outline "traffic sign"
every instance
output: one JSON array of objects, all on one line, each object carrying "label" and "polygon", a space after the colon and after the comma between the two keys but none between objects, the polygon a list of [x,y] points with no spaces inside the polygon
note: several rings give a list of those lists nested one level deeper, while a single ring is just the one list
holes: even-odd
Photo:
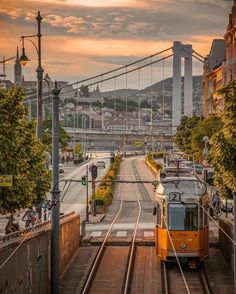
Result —
[{"label": "traffic sign", "polygon": [[0,175],[0,187],[12,187],[13,183],[13,179],[12,175]]}]

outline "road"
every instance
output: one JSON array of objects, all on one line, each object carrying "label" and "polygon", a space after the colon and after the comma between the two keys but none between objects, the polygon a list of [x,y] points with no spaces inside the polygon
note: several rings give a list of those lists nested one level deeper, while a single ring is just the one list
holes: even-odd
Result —
[{"label": "road", "polygon": [[[71,183],[69,188],[67,184],[63,190],[64,185],[63,181],[60,185],[61,196],[64,198],[60,205],[60,209],[61,213],[68,213],[74,211],[79,214],[80,214],[82,218],[85,216],[86,204],[86,186],[84,186],[80,183]],[[96,164],[98,160],[104,160],[106,163],[106,169],[98,169],[98,179],[102,178],[105,174],[109,168],[110,164],[110,158],[108,153],[99,153],[93,156],[97,156],[85,164],[78,166],[74,165],[73,163],[65,164],[64,169],[64,173],[60,173],[60,180],[65,179],[78,179],[80,180],[82,176],[86,174],[86,165],[90,166],[93,162]],[[5,235],[5,227],[7,220],[6,215],[0,215],[0,236]],[[19,222],[20,228],[24,228],[25,222],[22,221],[22,217],[25,211],[23,210],[17,213],[16,213],[14,217],[16,222]],[[47,195],[47,199],[51,199],[51,195],[49,192]],[[91,194],[91,188],[89,188],[89,197]],[[48,219],[48,213],[47,216]]]},{"label": "road", "polygon": [[[60,205],[60,211],[63,213],[68,213],[72,211],[76,211],[76,214],[80,214],[82,218],[85,214],[86,206],[86,186],[79,183],[74,182],[65,184],[65,182],[61,182],[60,184],[61,198],[63,199]],[[106,165],[105,169],[98,169],[98,178],[96,179],[101,179],[105,175],[109,168],[110,164],[110,160],[107,156],[107,158],[98,157],[98,158],[92,160],[88,163],[78,167],[74,169],[65,170],[65,174],[60,179],[76,179],[80,180],[83,175],[86,175],[86,165],[91,165],[92,163],[96,164],[97,160],[101,160],[101,159],[105,161]],[[91,187],[91,183],[89,183],[89,197],[92,193]],[[89,174],[89,180],[91,180],[90,172]]]}]

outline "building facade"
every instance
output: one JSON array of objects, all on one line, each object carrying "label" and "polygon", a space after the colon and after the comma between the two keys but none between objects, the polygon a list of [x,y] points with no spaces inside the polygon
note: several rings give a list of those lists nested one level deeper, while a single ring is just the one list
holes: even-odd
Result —
[{"label": "building facade", "polygon": [[229,15],[229,22],[223,39],[217,39],[213,40],[210,52],[205,59],[204,64],[203,94],[203,114],[206,118],[211,115],[217,115],[221,113],[224,108],[224,100],[222,96],[217,92],[229,82],[236,79],[236,0],[234,0],[232,9]]}]

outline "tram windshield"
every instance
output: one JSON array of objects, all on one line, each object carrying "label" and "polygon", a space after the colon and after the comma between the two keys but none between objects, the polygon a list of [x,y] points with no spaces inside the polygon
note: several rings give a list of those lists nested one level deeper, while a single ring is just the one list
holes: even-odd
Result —
[{"label": "tram windshield", "polygon": [[206,187],[202,182],[195,180],[189,180],[183,179],[185,180],[177,179],[175,180],[167,180],[163,182],[162,182],[164,189],[164,193],[167,194],[170,192],[172,192],[176,191],[184,193],[184,195],[189,196],[194,196],[192,195],[201,196],[206,192]]},{"label": "tram windshield", "polygon": [[169,204],[168,219],[168,224],[169,230],[176,230],[185,231],[183,230],[189,231],[193,231],[198,229],[198,217],[197,219],[198,213],[198,208],[196,204],[183,204],[177,203],[175,204]]}]

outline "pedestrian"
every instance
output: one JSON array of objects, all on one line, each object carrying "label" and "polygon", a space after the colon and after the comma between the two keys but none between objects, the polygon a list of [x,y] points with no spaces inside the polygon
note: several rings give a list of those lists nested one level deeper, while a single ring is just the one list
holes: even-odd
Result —
[{"label": "pedestrian", "polygon": [[14,218],[12,213],[8,218],[8,222],[6,224],[5,229],[5,233],[6,235],[17,231],[20,229],[18,222],[14,222],[15,219]]},{"label": "pedestrian", "polygon": [[65,157],[63,155],[61,159],[62,164],[64,164],[65,160]]},{"label": "pedestrian", "polygon": [[29,208],[25,213],[22,218],[22,221],[25,221],[25,228],[28,228],[30,224],[31,225],[34,226],[36,220],[35,213],[32,208]]},{"label": "pedestrian", "polygon": [[69,162],[69,156],[66,157],[67,165]]},{"label": "pedestrian", "polygon": [[214,195],[213,193],[212,201],[212,205],[214,208],[218,205],[220,205],[220,198],[219,193],[217,190]]}]

